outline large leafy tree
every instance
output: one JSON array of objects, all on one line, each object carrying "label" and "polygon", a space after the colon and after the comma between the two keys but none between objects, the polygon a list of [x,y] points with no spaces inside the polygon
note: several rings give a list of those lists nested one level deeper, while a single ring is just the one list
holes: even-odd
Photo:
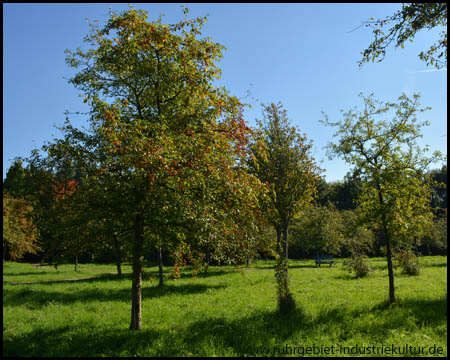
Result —
[{"label": "large leafy tree", "polygon": [[428,64],[434,66],[438,69],[446,67],[447,61],[447,3],[430,3],[406,3],[402,4],[402,8],[392,15],[385,18],[376,20],[372,19],[364,23],[367,26],[373,28],[374,40],[362,53],[363,57],[359,64],[360,66],[366,62],[373,61],[379,58],[378,62],[382,61],[386,53],[386,50],[391,43],[396,47],[404,47],[405,42],[410,41],[412,42],[417,32],[424,29],[429,30],[438,26],[442,27],[439,40],[435,43],[431,45],[427,51],[423,51],[419,54],[419,58]]},{"label": "large leafy tree", "polygon": [[[245,248],[248,238],[241,233],[238,224],[257,207],[259,182],[247,172],[241,159],[248,156],[247,144],[250,131],[242,117],[242,104],[223,88],[213,87],[212,82],[221,75],[216,63],[221,57],[223,46],[207,38],[199,39],[200,29],[207,18],[185,19],[173,25],[163,25],[161,19],[149,23],[146,11],[131,10],[112,14],[103,28],[91,23],[91,33],[84,39],[92,47],[88,50],[67,51],[67,63],[80,70],[70,81],[85,97],[85,101],[90,107],[90,134],[76,134],[77,139],[89,145],[84,148],[90,150],[85,155],[99,171],[87,175],[91,192],[108,199],[108,203],[118,204],[128,216],[133,232],[131,247],[133,267],[131,329],[140,329],[142,325],[141,303],[142,293],[142,261],[147,240],[159,239],[157,246],[176,250],[179,258],[187,253],[192,261],[202,257],[198,237],[187,237],[186,233],[197,233],[208,225],[222,230],[223,235],[214,239],[214,247],[221,256],[232,257]],[[67,145],[56,143],[52,150],[54,154],[67,151]],[[69,146],[72,153],[84,151],[82,146]],[[224,212],[233,205],[225,221]],[[71,134],[75,134],[74,128],[66,130]]]},{"label": "large leafy tree", "polygon": [[[372,93],[368,98],[363,95],[364,107],[363,111],[351,110],[344,113],[341,121],[331,122],[326,115],[323,122],[327,125],[338,127],[334,137],[339,137],[336,143],[329,143],[330,157],[339,156],[352,165],[358,170],[363,181],[363,190],[358,198],[359,205],[358,210],[361,219],[380,225],[383,241],[385,245],[389,279],[389,303],[395,302],[394,277],[392,262],[393,247],[403,248],[410,246],[415,237],[421,236],[431,223],[433,214],[430,205],[430,187],[425,180],[426,168],[441,155],[437,152],[431,157],[425,157],[427,148],[421,149],[416,141],[421,136],[420,129],[428,122],[418,122],[416,115],[428,109],[419,109],[419,95],[415,94],[412,100],[403,94],[398,99],[397,103],[384,103],[374,100]],[[390,114],[391,120],[385,118]]]},{"label": "large leafy tree", "polygon": [[288,228],[293,219],[299,216],[307,204],[311,201],[316,190],[316,184],[318,176],[318,170],[310,153],[312,145],[307,139],[305,135],[301,135],[295,127],[291,127],[286,112],[281,103],[276,104],[272,103],[263,107],[263,120],[258,121],[259,141],[253,145],[253,156],[249,158],[249,165],[252,172],[270,189],[265,210],[268,222],[276,229],[278,254],[277,267],[277,276],[279,295],[279,305],[282,312],[284,307],[290,308],[294,302],[288,286]]}]

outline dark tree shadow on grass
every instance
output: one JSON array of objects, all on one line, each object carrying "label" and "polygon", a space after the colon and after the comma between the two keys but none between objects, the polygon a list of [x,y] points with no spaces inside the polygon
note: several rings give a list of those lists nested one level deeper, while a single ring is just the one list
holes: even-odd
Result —
[{"label": "dark tree shadow on grass", "polygon": [[27,285],[42,284],[46,284],[51,285],[55,283],[60,283],[89,282],[120,281],[126,279],[131,279],[131,273],[121,274],[123,275],[111,274],[104,274],[96,276],[92,276],[83,278],[76,278],[58,279],[38,281],[27,281],[7,282],[4,284],[15,285]]},{"label": "dark tree shadow on grass", "polygon": [[393,314],[390,320],[394,323],[400,319],[395,319],[395,313],[401,313],[405,310],[411,309],[410,315],[414,317],[418,323],[437,325],[447,322],[447,296],[436,299],[427,299],[405,298],[397,299],[397,302],[393,304],[389,304],[387,300],[373,307],[371,311],[378,313],[389,311]]},{"label": "dark tree shadow on grass", "polygon": [[[80,289],[76,291],[61,292],[59,291],[52,291],[50,286],[48,291],[40,289],[34,289],[30,287],[24,288],[12,288],[4,289],[4,305],[9,306],[20,306],[24,305],[28,308],[33,309],[38,309],[51,303],[70,304],[77,302],[87,302],[96,301],[105,302],[114,301],[129,302],[131,298],[131,282],[129,287],[118,289],[106,289],[98,288]],[[165,296],[191,294],[203,293],[210,289],[221,289],[226,287],[223,285],[212,285],[196,284],[174,285],[169,283],[161,287],[144,285],[142,293],[143,299],[156,298]],[[70,287],[70,283],[66,286]]]},{"label": "dark tree shadow on grass", "polygon": [[419,262],[419,267],[447,267],[447,263],[446,262],[444,263],[437,263],[429,264],[425,263],[425,264]]},{"label": "dark tree shadow on grass", "polygon": [[[306,317],[301,309],[297,309],[289,315],[283,315],[273,311],[256,311],[250,316],[232,320],[221,318],[211,318],[190,323],[179,335],[182,342],[190,347],[195,355],[200,356],[208,356],[208,354],[199,353],[195,354],[195,349],[205,348],[204,344],[214,344],[219,348],[231,348],[237,356],[278,355],[264,352],[266,348],[269,352],[273,350],[269,345],[275,338],[277,343],[282,344],[286,342],[295,332],[302,331],[307,332],[311,325],[311,320]],[[170,356],[175,354],[169,352],[161,356]]]},{"label": "dark tree shadow on grass", "polygon": [[[288,268],[291,269],[311,268],[319,268],[317,269],[326,268],[330,268],[330,267],[327,263],[325,266],[325,264],[320,267],[319,267],[312,263],[313,264],[301,264],[293,265],[289,264]],[[332,268],[335,268],[336,266],[336,264],[333,264]]]},{"label": "dark tree shadow on grass", "polygon": [[[120,281],[126,279],[132,280],[132,273],[122,273],[121,275],[115,274],[104,274],[82,278],[74,278],[60,279],[37,281],[8,281],[4,284],[16,285],[53,284],[53,283],[72,282],[87,282]],[[213,270],[206,273],[198,273],[195,277],[199,279],[204,278],[219,276],[236,272],[236,270],[231,270],[227,271],[221,270]],[[49,275],[49,272],[36,273],[30,272],[20,273],[9,274],[9,276],[28,275]],[[143,278],[147,280],[149,275],[157,279],[160,273],[153,271],[144,271]],[[193,278],[194,276],[192,272],[182,273],[180,278],[184,279]],[[169,272],[165,272],[164,274],[167,282],[167,275],[172,274]],[[80,276],[86,276],[85,274]]]},{"label": "dark tree shadow on grass", "polygon": [[144,329],[140,331],[133,331],[126,329],[113,329],[105,331],[104,329],[92,326],[88,324],[85,327],[81,324],[80,328],[75,328],[67,326],[48,330],[43,329],[35,330],[24,335],[9,337],[3,340],[3,356],[37,356],[41,357],[58,356],[72,357],[103,356],[112,356],[117,357],[123,354],[126,356],[135,356],[142,352],[142,348],[151,347],[154,342],[160,338],[161,333],[150,329]]},{"label": "dark tree shadow on grass", "polygon": [[333,279],[342,280],[353,280],[355,281],[359,279],[352,273],[347,273],[345,274],[341,274],[334,277],[333,278]]},{"label": "dark tree shadow on grass", "polygon": [[[230,270],[221,270],[215,269],[211,270],[211,269],[207,271],[209,272],[198,272],[195,277],[196,279],[206,278],[225,275],[228,274],[234,273],[235,271],[234,269]],[[181,272],[181,279],[185,279],[194,278],[193,272],[189,269],[185,271],[187,272]],[[158,276],[158,272],[153,272],[153,274],[156,278]],[[165,272],[164,275],[170,274],[170,272]]]},{"label": "dark tree shadow on grass", "polygon": [[3,274],[5,276],[27,276],[32,275],[30,276],[39,275],[52,275],[57,274],[59,273],[55,270],[53,271],[46,271],[38,270],[34,272],[12,272],[4,271]]}]

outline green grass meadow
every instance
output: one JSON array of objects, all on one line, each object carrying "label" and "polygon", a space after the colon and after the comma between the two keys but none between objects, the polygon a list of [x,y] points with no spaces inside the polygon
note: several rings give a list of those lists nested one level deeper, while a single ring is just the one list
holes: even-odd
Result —
[{"label": "green grass meadow", "polygon": [[[131,313],[131,266],[123,265],[124,276],[117,277],[115,265],[80,264],[78,272],[73,272],[74,265],[62,265],[56,270],[52,267],[36,267],[30,264],[5,262],[3,266],[3,356],[265,356],[355,356],[356,346],[365,353],[357,356],[404,356],[404,346],[414,346],[418,356],[447,356],[447,256],[420,257],[420,275],[411,277],[403,274],[397,268],[395,281],[397,304],[387,307],[388,285],[386,261],[382,258],[369,259],[374,270],[367,278],[356,279],[343,266],[341,258],[334,267],[324,266],[316,268],[313,260],[289,260],[289,271],[291,286],[298,308],[291,316],[277,315],[276,289],[273,261],[256,261],[248,267],[237,268],[232,266],[210,267],[208,274],[199,274],[195,279],[187,266],[183,271],[179,280],[168,279],[162,288],[158,287],[156,267],[145,269],[142,311],[144,328],[138,332],[128,330]],[[78,281],[49,283],[45,281],[82,278]],[[36,282],[33,284],[10,284],[21,282]],[[391,354],[393,346],[400,349]]]}]

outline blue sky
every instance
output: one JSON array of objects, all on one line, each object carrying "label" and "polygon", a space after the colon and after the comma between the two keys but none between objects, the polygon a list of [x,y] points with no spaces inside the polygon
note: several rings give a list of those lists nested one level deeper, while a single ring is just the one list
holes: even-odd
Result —
[{"label": "blue sky", "polygon": [[[233,95],[244,97],[251,92],[247,100],[253,107],[245,112],[246,120],[253,126],[256,118],[262,118],[260,103],[282,102],[292,123],[313,140],[313,155],[324,169],[327,181],[342,180],[350,167],[339,159],[328,160],[323,148],[332,138],[334,130],[319,123],[323,111],[333,120],[341,119],[340,111],[362,106],[358,93],[374,93],[376,98],[383,101],[395,101],[404,91],[409,95],[420,92],[422,106],[431,106],[433,110],[421,113],[419,119],[431,121],[431,126],[424,128],[421,144],[429,144],[431,151],[438,150],[446,154],[447,132],[447,70],[435,71],[417,58],[418,53],[429,48],[438,38],[439,29],[426,30],[418,33],[413,43],[408,43],[404,49],[389,48],[385,59],[380,63],[369,63],[360,68],[356,65],[362,51],[374,40],[371,31],[363,26],[355,30],[362,22],[371,18],[385,18],[400,8],[401,4],[342,4],[338,3],[318,4],[258,4],[182,3],[190,10],[189,17],[208,15],[208,21],[203,29],[203,35],[228,47],[221,62],[222,78],[216,85],[224,85]],[[84,45],[83,40],[89,29],[86,17],[104,24],[109,15],[109,8],[120,11],[128,8],[128,4],[3,4],[3,178],[15,156],[28,157],[32,149],[41,147],[45,142],[61,135],[54,125],[62,125],[65,118],[64,111],[74,112],[88,110],[77,92],[67,81],[75,72],[65,64],[65,49],[73,49]],[[174,23],[183,17],[180,4],[138,4],[134,8],[147,10],[151,21],[163,13],[163,23]],[[87,125],[85,117],[71,114],[70,119],[75,126]]]}]

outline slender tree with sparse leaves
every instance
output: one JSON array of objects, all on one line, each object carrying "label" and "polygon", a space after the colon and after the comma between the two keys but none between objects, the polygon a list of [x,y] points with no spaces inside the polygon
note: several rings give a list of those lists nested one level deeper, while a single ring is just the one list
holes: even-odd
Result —
[{"label": "slender tree with sparse leaves", "polygon": [[394,248],[408,248],[415,237],[421,236],[431,223],[433,215],[430,205],[430,185],[424,180],[429,164],[439,159],[441,155],[437,152],[430,157],[425,156],[428,148],[419,148],[417,140],[421,135],[421,128],[429,123],[425,121],[421,122],[417,119],[418,114],[430,108],[419,109],[419,95],[415,94],[412,99],[402,94],[396,103],[383,103],[374,99],[373,94],[366,97],[360,94],[364,102],[364,109],[359,112],[356,108],[343,113],[343,120],[331,122],[325,113],[323,124],[338,127],[334,136],[338,138],[336,142],[328,145],[330,159],[338,155],[358,170],[363,181],[363,188],[358,200],[358,216],[367,223],[375,223],[380,225],[386,255],[389,279],[389,303],[395,302],[394,274],[392,260]]}]

